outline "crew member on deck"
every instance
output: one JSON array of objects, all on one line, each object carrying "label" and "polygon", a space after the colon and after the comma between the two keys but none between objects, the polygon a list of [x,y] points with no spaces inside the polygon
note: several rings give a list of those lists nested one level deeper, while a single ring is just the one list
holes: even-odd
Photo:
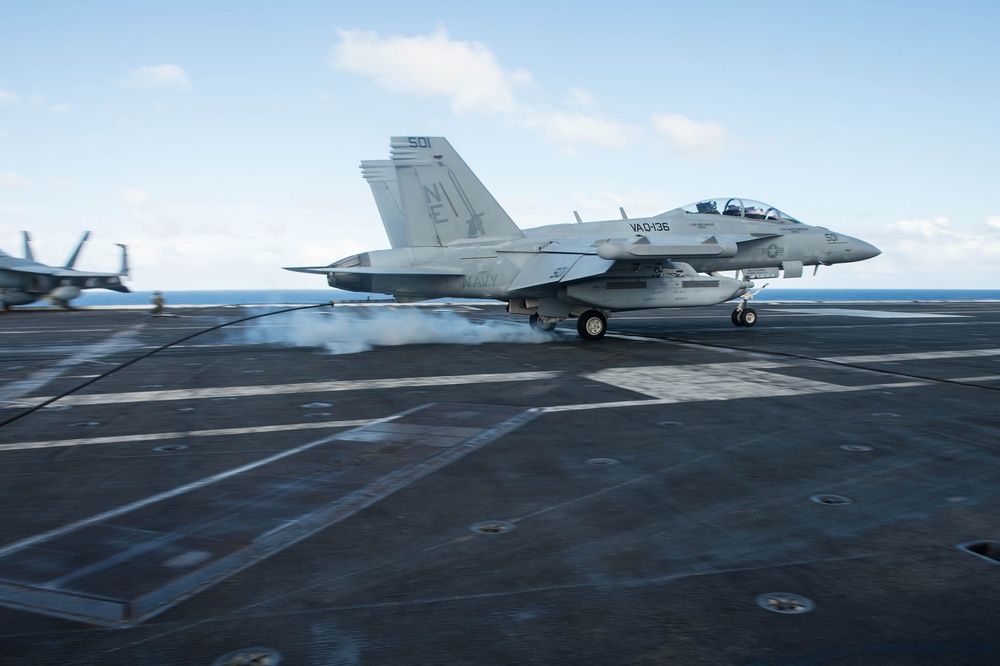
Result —
[{"label": "crew member on deck", "polygon": [[158,316],[163,315],[165,299],[160,291],[154,291],[152,295],[151,300],[154,306],[152,313],[153,316]]}]

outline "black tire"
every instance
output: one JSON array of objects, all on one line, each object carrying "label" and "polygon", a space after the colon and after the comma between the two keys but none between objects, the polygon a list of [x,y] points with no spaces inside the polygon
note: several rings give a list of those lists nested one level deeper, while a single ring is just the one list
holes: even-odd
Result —
[{"label": "black tire", "polygon": [[738,327],[743,326],[741,319],[741,315],[743,313],[739,310],[734,310],[731,315],[731,320],[734,326]]},{"label": "black tire", "polygon": [[595,310],[589,310],[584,313],[578,318],[577,325],[577,329],[581,338],[585,340],[598,340],[604,337],[607,331],[607,320],[602,312]]},{"label": "black tire", "polygon": [[745,327],[751,327],[755,325],[757,321],[757,315],[756,311],[751,308],[745,308],[742,313],[740,317],[741,324]]}]

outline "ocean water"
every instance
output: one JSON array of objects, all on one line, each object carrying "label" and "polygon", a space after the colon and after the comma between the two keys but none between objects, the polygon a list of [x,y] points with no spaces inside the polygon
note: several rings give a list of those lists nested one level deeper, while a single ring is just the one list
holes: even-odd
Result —
[{"label": "ocean water", "polygon": [[[283,305],[316,304],[331,301],[387,301],[390,297],[376,294],[368,295],[328,288],[296,290],[215,290],[193,291],[163,291],[167,306],[196,305]],[[755,296],[754,302],[875,301],[967,301],[1000,300],[1000,290],[891,289],[766,289]],[[74,306],[133,306],[149,305],[152,292],[142,291],[124,294],[102,290],[88,290],[73,302]],[[465,299],[439,299],[443,301],[461,301]]]}]

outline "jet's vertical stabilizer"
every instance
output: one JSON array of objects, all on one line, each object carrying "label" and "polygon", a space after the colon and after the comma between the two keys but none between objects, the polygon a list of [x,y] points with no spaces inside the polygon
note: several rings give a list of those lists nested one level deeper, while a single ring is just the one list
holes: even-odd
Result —
[{"label": "jet's vertical stabilizer", "polygon": [[85,231],[83,235],[72,254],[63,268],[71,269],[73,268],[85,243],[88,239],[90,235],[90,231]]},{"label": "jet's vertical stabilizer", "polygon": [[469,243],[480,245],[504,242],[523,237],[522,232],[445,139],[441,137],[393,137],[391,141],[392,162],[395,167],[401,209],[406,225],[409,244],[415,246],[435,245],[440,246]]},{"label": "jet's vertical stabilizer", "polygon": [[124,277],[129,277],[130,270],[129,266],[127,250],[127,246],[120,243],[116,245],[121,248],[121,266],[119,272],[119,276]]},{"label": "jet's vertical stabilizer", "polygon": [[23,236],[24,258],[30,261],[34,261],[34,258],[31,246],[31,239],[30,235],[28,231],[22,231]]},{"label": "jet's vertical stabilizer", "polygon": [[364,160],[361,164],[362,174],[370,186],[384,227],[392,248],[408,247],[413,245],[409,236],[406,220],[401,210],[399,190],[394,163],[390,160]]}]

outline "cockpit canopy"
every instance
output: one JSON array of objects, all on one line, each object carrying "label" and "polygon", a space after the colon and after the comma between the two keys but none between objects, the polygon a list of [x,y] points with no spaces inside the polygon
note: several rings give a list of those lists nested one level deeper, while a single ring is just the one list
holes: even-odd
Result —
[{"label": "cockpit canopy", "polygon": [[776,208],[765,203],[748,199],[722,197],[704,200],[681,207],[684,212],[690,214],[718,214],[747,219],[769,221],[780,223],[800,224],[799,221]]}]

